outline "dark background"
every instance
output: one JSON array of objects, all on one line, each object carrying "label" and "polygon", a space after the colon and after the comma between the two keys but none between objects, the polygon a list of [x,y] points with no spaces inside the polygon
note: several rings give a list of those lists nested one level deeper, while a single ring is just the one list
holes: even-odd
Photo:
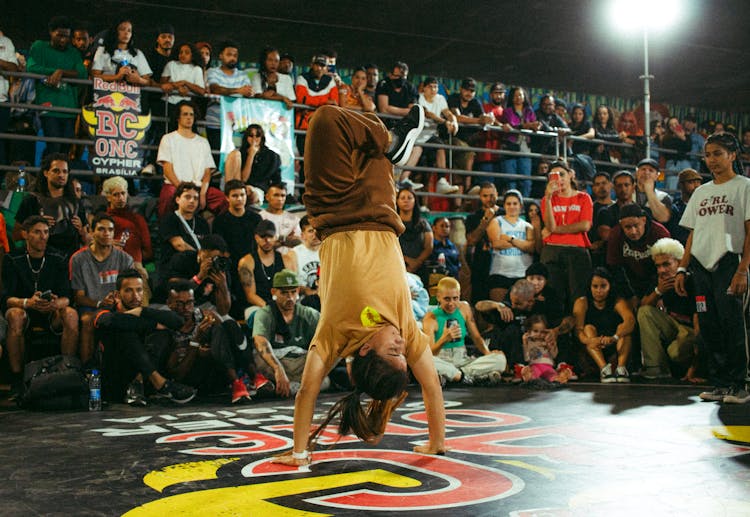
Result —
[{"label": "dark background", "polygon": [[[438,0],[362,2],[326,0],[308,1],[275,0],[269,1],[184,0],[180,2],[130,1],[91,1],[6,0],[4,12],[0,13],[0,28],[22,49],[36,38],[47,38],[46,23],[54,14],[67,14],[88,23],[93,34],[125,15],[133,20],[137,47],[146,48],[153,44],[155,26],[162,21],[175,25],[177,42],[205,40],[214,43],[229,36],[241,43],[240,60],[254,62],[262,45],[272,44],[295,55],[298,67],[306,67],[312,54],[321,48],[331,47],[339,52],[339,65],[348,68],[368,62],[380,64],[382,74],[397,58],[408,62],[411,74],[427,74],[450,78],[471,75],[482,81],[501,80],[509,84],[632,98],[642,95],[643,51],[641,34],[623,35],[606,16],[606,0],[492,0],[452,1]],[[652,101],[734,112],[750,112],[750,63],[748,27],[750,4],[747,0],[684,0],[685,10],[681,24],[668,30],[655,29],[650,32],[650,68],[655,78],[652,84]]]}]

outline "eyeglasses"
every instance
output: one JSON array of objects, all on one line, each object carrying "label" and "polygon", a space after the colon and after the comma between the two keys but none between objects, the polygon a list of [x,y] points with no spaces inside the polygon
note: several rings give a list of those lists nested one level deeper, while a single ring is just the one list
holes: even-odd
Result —
[{"label": "eyeglasses", "polygon": [[191,300],[183,302],[181,301],[177,301],[173,302],[174,308],[177,310],[182,310],[186,308],[193,307],[194,305],[194,300]]}]

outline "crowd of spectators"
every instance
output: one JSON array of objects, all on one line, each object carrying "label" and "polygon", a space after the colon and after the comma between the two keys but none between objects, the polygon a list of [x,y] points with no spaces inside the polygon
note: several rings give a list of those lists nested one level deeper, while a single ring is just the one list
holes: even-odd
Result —
[{"label": "crowd of spectators", "polygon": [[[691,202],[704,181],[727,174],[726,157],[747,158],[740,143],[721,126],[709,137],[693,117],[666,117],[654,125],[653,140],[663,152],[644,157],[643,136],[631,113],[616,116],[608,106],[585,107],[543,95],[536,111],[524,87],[493,83],[485,105],[477,97],[477,81],[464,77],[457,92],[443,96],[434,76],[414,86],[406,63],[396,61],[382,80],[374,63],[354,69],[349,85],[337,74],[335,51],[316,52],[305,71],[294,77],[294,58],[271,46],[262,49],[254,75],[238,69],[240,46],[235,42],[175,44],[175,28],[162,24],[151,49],[138,50],[131,21],[122,19],[97,37],[62,16],[49,21],[49,39],[33,43],[25,69],[47,77],[33,82],[13,78],[10,95],[53,107],[79,108],[88,92],[62,79],[93,77],[162,89],[144,96],[144,109],[169,118],[168,130],[152,124],[147,140],[159,146],[141,172],[158,175],[150,183],[159,205],[149,221],[128,200],[137,185],[115,176],[100,185],[107,206],[98,211],[88,210],[68,171],[80,156],[66,144],[47,142],[37,181],[17,210],[11,243],[5,242],[2,303],[8,329],[4,341],[11,373],[11,397],[20,394],[24,362],[34,355],[41,335],[57,341],[57,352],[79,356],[87,367],[104,367],[106,398],[145,406],[148,394],[185,404],[200,392],[230,391],[232,404],[247,401],[259,391],[284,397],[294,395],[318,320],[319,236],[308,220],[287,209],[299,201],[281,180],[279,155],[267,147],[263,125],[251,123],[219,173],[211,152],[220,146],[219,96],[239,96],[307,106],[295,109],[295,128],[305,131],[318,106],[335,105],[344,109],[402,117],[421,107],[426,127],[395,178],[397,211],[405,230],[399,237],[407,276],[412,294],[414,313],[431,339],[436,367],[444,383],[497,384],[504,380],[556,384],[589,376],[606,383],[629,383],[633,374],[648,382],[666,379],[715,384],[712,401],[746,402],[750,397],[738,380],[737,351],[722,351],[705,335],[704,315],[733,305],[724,299],[694,296],[695,289],[714,288],[716,263],[729,270],[728,256],[745,267],[747,225],[726,224],[734,233],[707,258],[696,250],[694,233],[706,213],[750,219],[744,182],[727,202],[725,189]],[[50,110],[38,117],[44,137],[75,138],[76,114]],[[460,194],[439,207],[469,213],[428,215],[416,192],[427,184],[440,195]],[[424,144],[451,144],[453,169],[503,175],[427,173],[409,169],[418,165],[447,169],[446,150]],[[13,71],[23,69],[9,39],[1,36],[0,68]],[[331,372],[325,386],[347,387],[349,377],[339,369]],[[0,145],[0,163],[18,158],[15,148]],[[700,270],[701,287],[685,281],[687,267]],[[7,131],[11,112],[0,106],[0,132]],[[9,98],[9,82],[0,75],[0,101]],[[704,165],[699,156],[713,141],[712,158]],[[560,145],[569,145],[568,161],[557,160]],[[728,296],[743,294],[734,277]],[[730,170],[743,177],[745,172],[730,159]],[[197,127],[205,108],[205,137]],[[628,143],[632,147],[609,147],[606,142]],[[296,139],[304,158],[304,135]],[[744,132],[742,144],[750,145],[750,131]],[[152,223],[158,225],[158,237],[152,241]]]}]

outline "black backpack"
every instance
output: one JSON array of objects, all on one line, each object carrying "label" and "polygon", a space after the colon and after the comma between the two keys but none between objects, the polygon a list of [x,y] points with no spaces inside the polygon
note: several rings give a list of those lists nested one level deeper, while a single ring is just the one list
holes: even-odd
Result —
[{"label": "black backpack", "polygon": [[28,363],[25,367],[23,380],[24,384],[24,390],[20,405],[30,409],[55,410],[83,409],[88,407],[88,387],[81,361],[77,357],[65,355],[55,355]]}]

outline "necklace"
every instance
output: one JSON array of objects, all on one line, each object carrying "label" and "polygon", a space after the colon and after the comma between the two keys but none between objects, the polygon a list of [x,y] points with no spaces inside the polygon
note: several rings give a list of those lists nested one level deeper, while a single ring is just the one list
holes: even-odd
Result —
[{"label": "necklace", "polygon": [[[262,261],[262,260],[258,259],[260,264],[264,275],[269,283],[271,280],[271,276],[268,272],[265,266]],[[272,268],[272,274],[273,272],[273,263],[270,267]]]},{"label": "necklace", "polygon": [[27,252],[26,257],[27,263],[32,274],[32,278],[34,283],[34,292],[38,291],[38,283],[41,272],[44,266],[46,261],[46,257],[42,257],[41,263],[39,268],[35,270],[32,266],[29,254]]}]

